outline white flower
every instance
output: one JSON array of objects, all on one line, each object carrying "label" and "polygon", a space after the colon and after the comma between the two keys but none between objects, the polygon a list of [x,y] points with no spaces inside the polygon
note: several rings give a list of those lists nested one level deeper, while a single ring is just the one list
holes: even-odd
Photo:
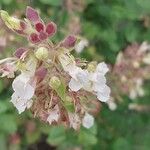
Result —
[{"label": "white flower", "polygon": [[17,96],[15,92],[14,92],[11,98],[11,101],[13,104],[17,109],[20,115],[24,110],[25,112],[26,107],[27,109],[31,107],[33,102],[32,100],[22,99],[18,96]]},{"label": "white flower", "polygon": [[82,121],[82,124],[84,127],[89,129],[90,128],[94,125],[94,117],[91,115],[87,113],[86,113]]},{"label": "white flower", "polygon": [[58,57],[59,60],[64,70],[64,71],[69,72],[72,70],[74,71],[75,67],[74,69],[76,63],[75,62],[74,57],[68,53],[66,52],[59,54]]},{"label": "white flower", "polygon": [[23,112],[26,108],[30,108],[32,105],[32,101],[31,99],[34,95],[36,83],[36,78],[34,78],[34,75],[36,67],[36,63],[30,60],[26,63],[26,70],[21,73],[20,75],[15,78],[12,84],[12,85],[14,92],[11,98],[12,98],[11,101],[18,110],[19,114]]},{"label": "white flower", "polygon": [[81,53],[82,52],[84,48],[88,46],[88,41],[86,39],[82,39],[79,43],[75,45],[75,50],[77,53]]},{"label": "white flower", "polygon": [[113,111],[117,109],[117,104],[115,103],[113,98],[111,97],[107,102],[109,109]]},{"label": "white flower", "polygon": [[48,124],[52,124],[53,121],[56,121],[57,122],[60,116],[59,108],[57,104],[53,109],[53,110],[49,112],[49,117],[48,115],[47,121],[50,123]]},{"label": "white flower", "polygon": [[82,68],[76,67],[75,71],[70,73],[71,78],[72,77],[69,83],[69,86],[72,91],[77,91],[81,89],[82,88],[86,87],[89,82],[88,76],[88,72],[84,70],[80,69]]},{"label": "white flower", "polygon": [[130,90],[129,96],[131,99],[135,99],[137,96],[143,96],[144,95],[144,91],[142,87],[143,85],[143,80],[139,78],[140,79],[136,79],[135,83],[135,87]]},{"label": "white flower", "polygon": [[72,78],[71,79],[69,83],[69,88],[73,91],[77,91],[81,89],[82,88],[87,91],[92,92],[97,95],[97,97],[100,101],[105,102],[109,99],[110,92],[110,88],[106,85],[106,80],[105,75],[108,71],[108,68],[105,63],[101,62],[103,63],[98,64],[96,68],[95,72],[90,72],[87,70],[82,70],[81,68],[77,67],[74,69],[74,72],[70,71],[69,73]]},{"label": "white flower", "polygon": [[33,97],[35,90],[35,82],[33,82],[31,83],[30,79],[26,74],[22,74],[20,75],[14,79],[12,86],[13,87],[14,93],[13,93],[11,101],[18,110],[19,112],[19,114],[23,112],[26,108],[30,108],[32,106],[32,102],[31,98]]}]

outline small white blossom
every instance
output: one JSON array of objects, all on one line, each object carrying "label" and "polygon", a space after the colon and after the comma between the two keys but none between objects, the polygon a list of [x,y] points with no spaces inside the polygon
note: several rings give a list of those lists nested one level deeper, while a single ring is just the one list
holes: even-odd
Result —
[{"label": "small white blossom", "polygon": [[94,117],[91,115],[87,113],[86,113],[82,121],[82,124],[84,127],[89,129],[90,128],[94,125]]},{"label": "small white blossom", "polygon": [[82,88],[87,91],[92,92],[96,94],[98,99],[103,102],[106,102],[109,98],[110,93],[110,89],[106,84],[106,80],[105,75],[108,71],[108,68],[105,63],[102,63],[98,64],[96,69],[95,72],[89,72],[88,70],[84,70],[78,67],[77,66],[74,72],[70,71],[69,73],[72,78],[71,79],[69,83],[69,88],[73,91],[77,91],[81,89]]},{"label": "small white blossom", "polygon": [[107,102],[108,106],[110,110],[115,111],[117,108],[117,104],[115,103],[113,98],[111,97]]},{"label": "small white blossom", "polygon": [[79,43],[75,45],[75,50],[77,53],[81,53],[85,47],[87,47],[89,43],[88,44],[88,40],[84,39],[82,39]]},{"label": "small white blossom", "polygon": [[27,108],[30,108],[32,106],[32,102],[31,98],[33,97],[35,90],[35,84],[31,84],[30,82],[30,78],[24,74],[22,74],[20,75],[14,79],[12,86],[14,91],[14,93],[13,93],[11,101],[18,110],[20,114],[21,113]]},{"label": "small white blossom", "polygon": [[20,97],[15,94],[17,93],[13,93],[12,98],[11,96],[11,101],[13,104],[17,109],[19,113],[20,114],[25,111],[26,107],[28,110],[32,105],[33,101],[31,99],[29,100],[25,99],[21,99]]},{"label": "small white blossom", "polygon": [[12,85],[14,92],[11,98],[12,98],[11,101],[18,110],[20,114],[21,113],[27,108],[30,108],[32,106],[32,102],[31,98],[33,97],[35,90],[36,82],[36,78],[34,78],[35,68],[36,70],[36,65],[37,64],[33,63],[33,59],[31,62],[31,60],[27,62],[26,66],[26,70],[21,73],[20,75],[15,78],[12,84]]},{"label": "small white blossom", "polygon": [[143,80],[139,78],[140,79],[136,79],[135,83],[135,87],[131,89],[130,94],[129,92],[129,97],[132,99],[134,99],[138,96],[143,96],[144,95],[144,91],[142,87],[143,85]]},{"label": "small white blossom", "polygon": [[59,108],[57,104],[53,109],[53,110],[49,112],[49,115],[47,119],[47,122],[49,122],[49,124],[52,124],[53,121],[56,121],[57,122],[60,116]]}]

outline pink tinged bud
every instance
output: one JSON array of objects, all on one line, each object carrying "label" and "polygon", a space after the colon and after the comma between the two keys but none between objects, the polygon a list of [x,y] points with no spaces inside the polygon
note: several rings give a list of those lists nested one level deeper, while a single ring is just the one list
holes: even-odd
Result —
[{"label": "pink tinged bud", "polygon": [[36,72],[36,76],[40,79],[44,79],[47,73],[47,69],[43,67],[39,67],[41,68],[38,68]]},{"label": "pink tinged bud", "polygon": [[14,54],[17,58],[21,58],[21,57],[24,53],[24,52],[28,51],[24,48],[19,48],[19,50],[18,48]]},{"label": "pink tinged bud", "polygon": [[32,43],[36,43],[40,42],[40,40],[38,36],[39,35],[35,33],[31,33],[33,34],[30,34],[29,39]]},{"label": "pink tinged bud", "polygon": [[64,42],[62,44],[63,46],[68,48],[69,47],[73,47],[75,45],[76,41],[77,40],[75,36],[69,35],[69,36],[65,38]]},{"label": "pink tinged bud", "polygon": [[44,25],[40,22],[39,22],[35,24],[35,27],[36,31],[40,32],[43,31],[44,31]]},{"label": "pink tinged bud", "polygon": [[20,21],[20,25],[22,30],[25,30],[27,28],[27,24],[23,21]]},{"label": "pink tinged bud", "polygon": [[33,22],[36,22],[40,20],[40,18],[38,12],[34,9],[28,6],[26,10],[26,18]]},{"label": "pink tinged bud", "polygon": [[44,40],[47,39],[48,36],[47,33],[43,32],[42,30],[39,34],[39,38],[40,40]]},{"label": "pink tinged bud", "polygon": [[57,27],[55,23],[51,22],[47,24],[46,27],[46,33],[49,35],[47,36],[51,36],[55,34],[57,29]]},{"label": "pink tinged bud", "polygon": [[15,32],[21,35],[26,35],[26,32],[25,34],[23,30],[14,30]]}]

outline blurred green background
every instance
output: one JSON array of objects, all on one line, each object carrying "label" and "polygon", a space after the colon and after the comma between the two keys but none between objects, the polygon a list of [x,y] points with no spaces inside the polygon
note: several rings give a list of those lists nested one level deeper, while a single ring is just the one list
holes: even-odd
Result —
[{"label": "blurred green background", "polygon": [[[123,102],[119,104],[116,111],[109,110],[107,105],[103,104],[100,113],[97,115],[95,124],[90,130],[82,128],[80,132],[76,132],[72,130],[68,130],[61,127],[51,127],[42,123],[38,120],[32,118],[32,115],[29,111],[20,115],[17,112],[10,102],[10,97],[12,93],[11,86],[10,87],[12,80],[0,79],[0,150],[51,150],[55,149],[64,150],[150,150],[150,117],[149,112],[140,112],[128,110],[128,104],[132,101],[126,96],[123,97]],[[89,41],[89,46],[80,54],[74,54],[80,57],[85,58],[88,60],[93,60],[100,61],[104,60],[108,63],[114,64],[118,53],[130,44],[135,42],[150,41],[150,0],[0,0],[0,7],[8,12],[21,18],[24,17],[26,6],[31,6],[39,10],[44,21],[53,20],[58,26],[58,33],[54,38],[55,41],[59,41],[66,35],[72,33],[79,34]],[[4,46],[0,50],[0,58],[8,56],[19,46],[23,46],[26,42],[24,40],[10,31],[5,32],[6,28],[1,28],[0,35],[2,37],[8,36],[7,32],[8,32],[10,36]],[[135,103],[150,105],[150,83],[148,80],[144,86],[145,92],[145,97],[135,99]]]}]

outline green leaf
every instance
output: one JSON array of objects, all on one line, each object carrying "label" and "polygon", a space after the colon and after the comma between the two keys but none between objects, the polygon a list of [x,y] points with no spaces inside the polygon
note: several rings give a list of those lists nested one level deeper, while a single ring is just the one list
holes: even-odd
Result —
[{"label": "green leaf", "polygon": [[61,85],[57,88],[55,90],[60,98],[64,101],[65,101],[66,95],[66,89],[65,84],[61,83]]},{"label": "green leaf", "polygon": [[5,150],[7,150],[6,139],[7,139],[5,135],[1,134],[0,135],[0,149]]},{"label": "green leaf", "polygon": [[0,94],[3,90],[3,80],[1,78],[0,83]]},{"label": "green leaf", "polygon": [[66,101],[64,102],[64,106],[68,111],[73,112],[75,111],[74,104],[72,102]]},{"label": "green leaf", "polygon": [[119,138],[114,142],[113,146],[113,150],[131,150],[131,147],[129,142],[124,138]]},{"label": "green leaf", "polygon": [[82,129],[79,134],[78,139],[80,143],[87,145],[95,145],[97,142],[97,138],[95,134],[91,134],[93,133],[87,129]]},{"label": "green leaf", "polygon": [[15,118],[16,117],[12,114],[1,114],[0,117],[0,132],[5,132],[11,134],[9,133],[14,133],[17,129],[17,124]]},{"label": "green leaf", "polygon": [[55,126],[51,128],[50,131],[49,136],[48,134],[47,142],[52,145],[59,145],[63,143],[66,139],[66,137],[65,130],[63,126]]},{"label": "green leaf", "polygon": [[62,4],[62,0],[40,0],[41,3],[54,6],[60,6]]},{"label": "green leaf", "polygon": [[5,112],[9,109],[8,104],[6,101],[0,101],[0,114]]},{"label": "green leaf", "polygon": [[13,0],[2,0],[3,4],[7,5],[11,4]]}]

